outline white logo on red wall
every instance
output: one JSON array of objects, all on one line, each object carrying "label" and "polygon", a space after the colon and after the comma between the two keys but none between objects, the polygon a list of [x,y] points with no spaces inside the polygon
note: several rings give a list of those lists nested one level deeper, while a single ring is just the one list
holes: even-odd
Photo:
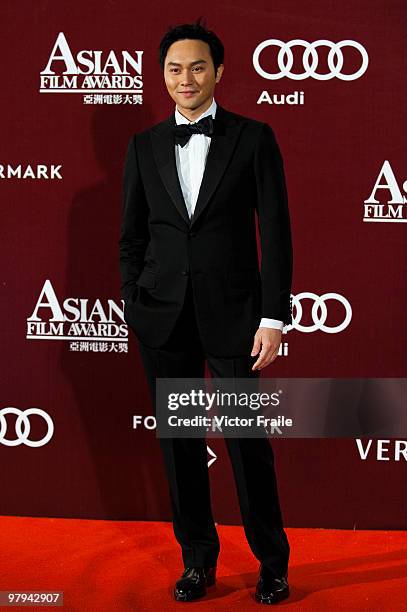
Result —
[{"label": "white logo on red wall", "polygon": [[319,331],[330,334],[340,333],[348,327],[352,319],[352,308],[350,303],[347,298],[340,294],[335,292],[330,292],[319,295],[313,292],[305,291],[296,294],[292,296],[292,304],[293,308],[292,319],[292,324],[285,327],[286,332],[294,329],[301,332],[308,333]]},{"label": "white logo on red wall", "polygon": [[[335,78],[344,81],[352,81],[358,79],[366,72],[369,62],[368,53],[362,44],[350,39],[334,42],[325,39],[317,40],[312,42],[301,39],[295,39],[287,42],[272,38],[260,42],[254,50],[252,60],[254,69],[259,76],[266,80],[274,82],[285,78],[294,81],[302,81],[310,78],[319,81],[327,81]],[[286,93],[263,90],[257,98],[257,104],[282,105],[305,105],[305,92],[298,90]]]},{"label": "white logo on red wall", "polygon": [[367,440],[357,439],[356,440],[357,449],[361,460],[365,461],[370,458],[374,460],[383,462],[396,461],[407,461],[407,440],[383,439]]},{"label": "white logo on red wall", "polygon": [[113,50],[91,50],[87,48],[80,50],[72,50],[64,33],[60,31],[53,46],[44,69],[40,73],[40,93],[80,93],[85,95],[83,100],[85,104],[98,104],[102,103],[113,104],[142,104],[143,83],[142,70],[142,59],[143,51],[139,50],[128,51],[124,50],[117,52]]},{"label": "white logo on red wall", "polygon": [[403,223],[407,223],[406,196],[402,194],[407,192],[407,181],[404,181],[402,185],[399,184],[391,166],[389,161],[385,160],[380,170],[370,195],[364,202],[363,222],[382,222]]},{"label": "white logo on red wall", "polygon": [[65,340],[70,342],[70,350],[74,351],[113,352],[127,352],[128,334],[128,327],[124,320],[124,303],[122,299],[120,305],[111,299],[104,300],[74,297],[59,299],[50,280],[46,279],[31,315],[27,319],[27,327],[26,338],[32,340]]},{"label": "white logo on red wall", "polygon": [[[48,413],[39,408],[29,408],[24,410],[14,407],[7,407],[0,410],[0,444],[11,447],[25,445],[34,448],[46,445],[51,439],[54,432],[54,424],[52,419]],[[46,426],[46,433],[39,438],[32,437],[32,427],[38,419],[41,424]]]},{"label": "white logo on red wall", "polygon": [[50,164],[7,164],[1,165],[0,163],[0,179],[14,179],[25,180],[29,179],[38,180],[62,180],[62,165]]}]

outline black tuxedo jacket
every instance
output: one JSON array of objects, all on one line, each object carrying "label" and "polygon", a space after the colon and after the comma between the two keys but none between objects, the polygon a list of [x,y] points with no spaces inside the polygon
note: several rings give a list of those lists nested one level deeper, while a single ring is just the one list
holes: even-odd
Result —
[{"label": "black tuxedo jacket", "polygon": [[[159,348],[167,340],[182,308],[189,274],[191,276],[197,321],[203,345],[207,352],[215,356],[226,357],[250,354],[254,336],[262,317],[278,319],[287,324],[292,322],[291,309],[292,249],[290,223],[282,157],[272,130],[267,124],[227,111],[218,104],[215,117],[216,131],[212,138],[193,219],[189,219],[176,168],[174,136],[175,115],[130,138],[124,165],[122,222],[119,242],[120,252],[121,294],[125,302],[124,317],[138,338],[148,346]],[[259,271],[256,232],[256,211],[258,220],[261,249],[261,265]]]}]

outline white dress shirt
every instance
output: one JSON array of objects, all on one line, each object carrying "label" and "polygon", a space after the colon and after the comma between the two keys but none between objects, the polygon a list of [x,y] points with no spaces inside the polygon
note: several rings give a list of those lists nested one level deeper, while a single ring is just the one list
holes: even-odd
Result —
[{"label": "white dress shirt", "polygon": [[[202,180],[208,153],[211,142],[211,138],[203,134],[192,134],[187,144],[183,147],[177,143],[175,146],[175,153],[177,170],[182,191],[190,219],[194,212]],[[209,108],[200,115],[195,121],[191,122],[179,112],[177,105],[175,108],[175,116],[176,124],[188,123],[194,123],[206,116],[210,115],[215,118],[217,105],[214,98]],[[259,326],[283,330],[283,322],[279,320],[266,318],[262,318]]]}]

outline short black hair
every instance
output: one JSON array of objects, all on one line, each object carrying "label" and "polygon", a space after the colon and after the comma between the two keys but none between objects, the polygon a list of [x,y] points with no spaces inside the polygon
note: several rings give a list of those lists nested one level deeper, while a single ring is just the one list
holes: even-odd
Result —
[{"label": "short black hair", "polygon": [[216,74],[219,65],[223,63],[224,59],[224,47],[220,39],[214,32],[207,29],[203,17],[199,17],[195,23],[189,23],[169,27],[162,39],[159,46],[159,62],[162,70],[164,70],[165,60],[169,48],[175,41],[186,39],[196,39],[204,41],[209,45],[211,56],[213,61]]}]

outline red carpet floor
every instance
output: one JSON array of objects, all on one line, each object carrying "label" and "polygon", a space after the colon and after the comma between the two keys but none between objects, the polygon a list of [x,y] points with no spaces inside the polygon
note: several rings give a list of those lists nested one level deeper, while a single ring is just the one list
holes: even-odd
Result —
[{"label": "red carpet floor", "polygon": [[[172,600],[172,586],[183,570],[178,545],[174,541],[171,523],[92,521],[88,520],[0,517],[0,590],[58,590],[64,593],[64,611],[138,611],[199,609],[204,610],[255,610],[274,609],[257,603],[253,597],[259,565],[248,547],[242,527],[218,526],[221,543],[217,585],[209,589],[206,597],[196,602],[176,602]],[[355,531],[308,529],[286,529],[292,547],[289,578],[292,593],[289,599],[273,607],[296,610],[319,611],[343,610],[390,611],[407,610],[407,532],[383,531]],[[49,607],[39,606],[32,609],[45,610]]]}]

